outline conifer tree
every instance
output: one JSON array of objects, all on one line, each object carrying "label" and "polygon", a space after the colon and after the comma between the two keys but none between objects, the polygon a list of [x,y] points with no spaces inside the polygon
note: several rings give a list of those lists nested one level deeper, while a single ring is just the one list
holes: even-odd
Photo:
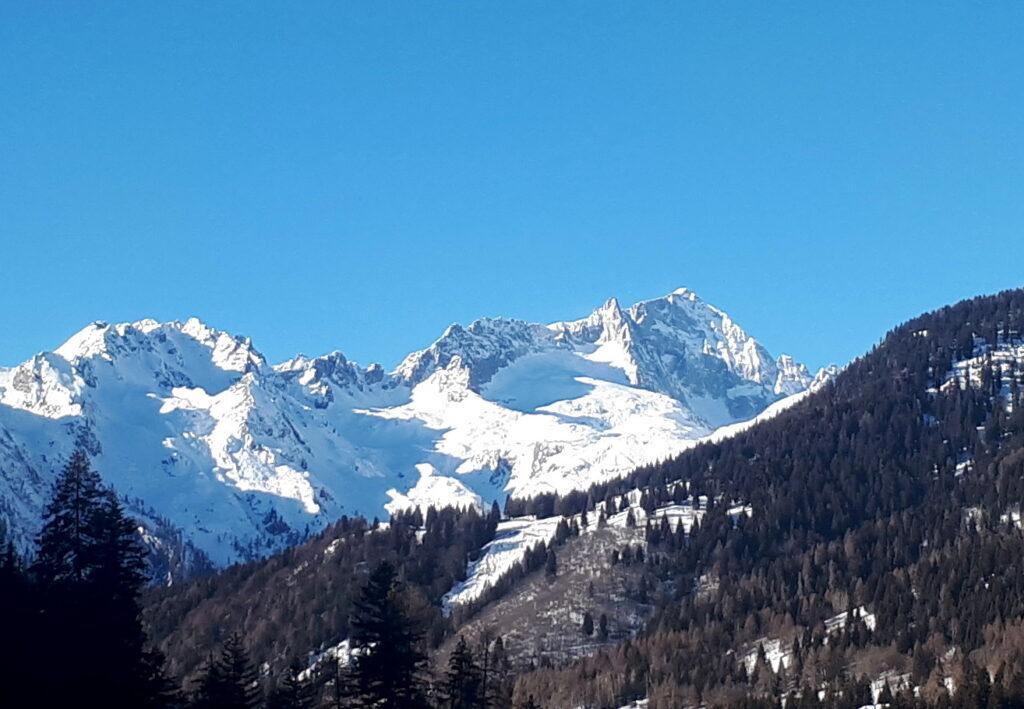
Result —
[{"label": "conifer tree", "polygon": [[388,709],[415,709],[426,706],[422,676],[426,659],[420,647],[421,637],[403,604],[394,566],[387,562],[381,562],[373,571],[356,604],[352,620],[353,674],[360,702],[364,705]]},{"label": "conifer tree", "polygon": [[557,574],[557,561],[555,553],[553,549],[548,549],[545,559],[545,575],[549,580],[554,578]]},{"label": "conifer tree", "polygon": [[629,507],[626,514],[625,523],[628,528],[635,528],[636,524],[636,519],[632,507]]},{"label": "conifer tree", "polygon": [[91,520],[91,536],[96,544],[90,555],[93,566],[89,583],[97,612],[103,620],[104,632],[93,643],[93,649],[102,648],[106,661],[116,674],[129,673],[119,681],[120,689],[136,699],[150,704],[165,703],[171,700],[171,688],[162,671],[163,657],[157,652],[146,648],[146,636],[140,620],[139,595],[146,582],[147,557],[134,522],[126,516],[115,495],[107,489]]},{"label": "conifer tree", "polygon": [[510,679],[512,673],[509,661],[501,636],[494,637],[493,642],[489,642],[490,634],[485,631],[483,642],[486,673],[483,678],[483,709],[504,709],[511,706],[512,683]]},{"label": "conifer tree", "polygon": [[312,690],[308,682],[300,678],[300,668],[293,664],[285,670],[277,685],[268,697],[267,709],[311,709],[313,702]]},{"label": "conifer tree", "polygon": [[451,655],[442,688],[442,705],[448,709],[471,709],[480,705],[481,701],[481,673],[464,638],[461,635]]},{"label": "conifer tree", "polygon": [[105,501],[104,489],[100,477],[92,468],[84,451],[78,449],[73,454],[55,484],[53,495],[45,510],[43,527],[38,540],[38,550],[32,571],[43,585],[57,593],[69,584],[84,582],[93,568],[92,554],[98,545],[94,536],[98,528],[95,517]]},{"label": "conifer tree", "polygon": [[581,629],[584,635],[588,636],[592,636],[594,631],[594,625],[593,618],[590,612],[586,611],[583,617]]},{"label": "conifer tree", "polygon": [[887,706],[894,701],[894,696],[888,682],[884,682],[877,698],[877,703],[883,706]]},{"label": "conifer tree", "polygon": [[198,709],[252,709],[258,705],[259,697],[258,676],[250,661],[239,636],[233,634],[225,642],[219,656],[210,660],[198,682],[197,690],[193,700],[193,708]]},{"label": "conifer tree", "polygon": [[46,700],[55,704],[99,701],[110,705],[161,706],[173,701],[173,693],[162,671],[162,656],[146,649],[146,638],[140,619],[139,595],[145,583],[146,556],[134,523],[126,517],[114,493],[105,487],[82,449],[75,451],[56,482],[52,499],[47,506],[32,572],[39,588],[40,618],[38,632],[42,649],[59,646],[77,661],[63,664],[61,671],[46,678]]}]

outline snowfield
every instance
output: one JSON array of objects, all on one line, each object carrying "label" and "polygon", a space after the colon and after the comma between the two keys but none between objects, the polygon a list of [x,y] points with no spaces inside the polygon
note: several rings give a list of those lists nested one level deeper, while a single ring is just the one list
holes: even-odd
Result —
[{"label": "snowfield", "polygon": [[508,495],[525,497],[547,492],[563,493],[626,474],[639,465],[671,457],[702,440],[731,434],[790,405],[816,382],[805,369],[786,355],[776,359],[721,311],[682,288],[665,297],[622,308],[612,299],[584,319],[543,325],[505,319],[483,319],[466,326],[453,325],[429,348],[409,355],[394,371],[356,365],[337,352],[314,358],[299,356],[272,367],[248,339],[216,330],[194,318],[183,322],[92,323],[56,349],[0,372],[0,515],[23,548],[36,532],[52,480],[77,441],[87,448],[97,468],[141,520],[154,520],[219,566],[293,545],[344,514],[378,516],[415,506],[485,506]]}]

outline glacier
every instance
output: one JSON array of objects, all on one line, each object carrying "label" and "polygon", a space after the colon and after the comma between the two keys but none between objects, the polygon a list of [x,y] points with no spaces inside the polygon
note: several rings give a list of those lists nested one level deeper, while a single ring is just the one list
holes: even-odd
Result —
[{"label": "glacier", "polygon": [[727,315],[684,288],[624,309],[612,298],[584,319],[543,324],[488,317],[464,326],[452,325],[428,348],[412,353],[390,373],[378,364],[362,368],[339,352],[269,364],[249,339],[214,329],[199,320],[90,324],[56,349],[0,372],[0,519],[24,549],[37,531],[52,481],[75,445],[85,446],[97,468],[152,537],[167,544],[172,536],[181,556],[191,552],[220,567],[294,545],[344,515],[382,516],[409,507],[486,505],[495,500],[577,490],[622,475],[643,464],[671,457],[719,432],[738,430],[774,405],[808,390],[815,380],[804,366],[785,355],[774,358]]}]

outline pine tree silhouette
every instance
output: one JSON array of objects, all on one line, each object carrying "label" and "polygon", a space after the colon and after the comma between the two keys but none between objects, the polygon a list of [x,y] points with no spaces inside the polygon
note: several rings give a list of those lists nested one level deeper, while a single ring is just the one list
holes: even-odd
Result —
[{"label": "pine tree silhouette", "polygon": [[363,704],[384,709],[414,709],[427,706],[421,676],[424,670],[425,658],[420,647],[420,634],[415,628],[403,605],[394,567],[389,562],[383,562],[375,568],[355,605],[355,612],[352,619],[353,673],[360,700]]},{"label": "pine tree silhouette", "polygon": [[590,612],[588,611],[584,613],[581,629],[584,635],[588,636],[592,636],[594,631],[594,625],[593,618]]},{"label": "pine tree silhouette", "polygon": [[460,636],[459,640],[450,657],[442,688],[442,706],[448,709],[470,709],[481,705],[481,671],[476,663],[464,637]]},{"label": "pine tree silhouette", "polygon": [[103,486],[100,476],[92,469],[84,450],[76,450],[56,482],[38,540],[38,553],[31,569],[39,594],[38,644],[43,655],[58,646],[76,661],[62,664],[62,671],[45,676],[46,702],[75,704],[99,702],[108,706],[163,706],[174,700],[173,692],[162,671],[163,656],[146,649],[146,638],[140,619],[139,595],[146,581],[146,556],[134,523],[126,517],[113,492]]},{"label": "pine tree silhouette", "polygon": [[252,709],[258,705],[259,697],[258,676],[250,661],[239,636],[233,634],[225,642],[219,656],[209,661],[202,676],[198,680],[197,690],[193,699],[193,708],[198,709]]},{"label": "pine tree silhouette", "polygon": [[548,549],[545,559],[544,569],[546,578],[553,579],[557,574],[557,559],[553,549]]},{"label": "pine tree silhouette", "polygon": [[43,585],[58,592],[69,584],[83,584],[93,567],[92,555],[98,545],[94,536],[98,529],[96,515],[107,499],[99,475],[92,470],[87,455],[81,450],[76,450],[56,482],[53,495],[45,510],[44,524],[37,543],[38,551],[33,567],[34,574]]},{"label": "pine tree silhouette", "polygon": [[310,709],[313,705],[313,694],[308,682],[299,678],[300,668],[294,664],[285,670],[278,684],[271,693],[267,703],[267,709]]}]

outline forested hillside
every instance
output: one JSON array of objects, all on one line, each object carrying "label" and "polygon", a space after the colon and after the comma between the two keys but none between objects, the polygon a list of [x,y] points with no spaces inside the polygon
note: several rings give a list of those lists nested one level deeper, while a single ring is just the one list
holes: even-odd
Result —
[{"label": "forested hillside", "polygon": [[662,601],[646,633],[565,669],[539,669],[519,677],[517,696],[545,697],[550,706],[617,706],[647,696],[654,707],[731,703],[759,696],[770,701],[787,692],[801,693],[805,702],[823,690],[826,704],[864,702],[865,680],[888,680],[892,690],[916,685],[924,699],[938,702],[950,687],[959,705],[976,707],[979,693],[1011,694],[1020,702],[1024,668],[1024,568],[1020,513],[1024,483],[1024,409],[1020,391],[1024,292],[1013,291],[961,303],[916,319],[894,330],[869,354],[851,364],[834,383],[785,414],[721,444],[703,446],[665,464],[641,470],[605,496],[638,485],[663,498],[670,483],[682,480],[711,499],[748,500],[753,515],[729,519],[719,505],[685,538],[655,524],[649,531],[645,564],[677,583],[678,591]]},{"label": "forested hillside", "polygon": [[204,662],[232,635],[238,635],[254,661],[276,674],[296,662],[305,668],[310,654],[333,646],[349,637],[353,604],[373,568],[384,560],[394,565],[407,587],[411,611],[419,627],[427,632],[427,642],[435,646],[445,634],[446,625],[439,608],[440,597],[465,574],[467,562],[493,536],[500,514],[495,506],[486,517],[471,509],[466,512],[429,510],[425,518],[418,511],[394,516],[387,525],[369,524],[363,518],[342,519],[314,540],[262,561],[232,567],[221,573],[176,586],[152,590],[146,597],[145,619],[157,646],[168,656],[168,671],[187,682]]}]

